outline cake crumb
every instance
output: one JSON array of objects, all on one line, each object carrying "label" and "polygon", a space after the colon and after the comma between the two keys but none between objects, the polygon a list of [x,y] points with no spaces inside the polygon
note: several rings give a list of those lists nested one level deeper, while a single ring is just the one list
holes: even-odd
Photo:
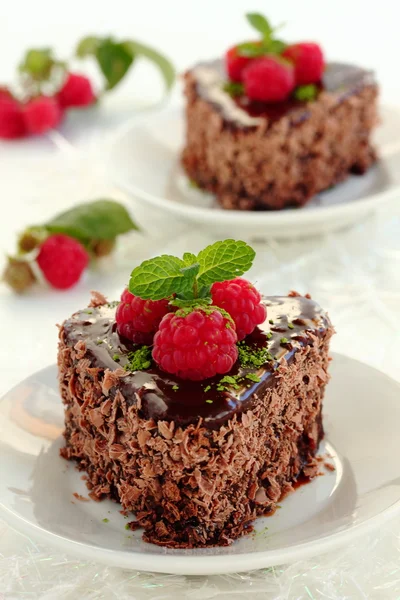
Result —
[{"label": "cake crumb", "polygon": [[328,462],[324,462],[324,467],[328,470],[332,472],[336,470],[334,465],[333,464]]},{"label": "cake crumb", "polygon": [[130,529],[128,530],[134,531],[143,527],[136,521],[131,521],[125,525],[125,529]]},{"label": "cake crumb", "polygon": [[74,492],[73,495],[75,498],[81,501],[85,502],[89,502],[89,499],[86,497],[82,495],[77,493],[78,492]]}]

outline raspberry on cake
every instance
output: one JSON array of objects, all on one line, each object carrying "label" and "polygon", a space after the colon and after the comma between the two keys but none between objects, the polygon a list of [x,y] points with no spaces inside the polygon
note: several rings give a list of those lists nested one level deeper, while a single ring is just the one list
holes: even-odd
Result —
[{"label": "raspberry on cake", "polygon": [[[325,386],[328,380],[329,342],[333,329],[328,317],[316,303],[293,292],[286,297],[260,297],[252,285],[239,277],[251,266],[255,252],[246,243],[226,240],[207,247],[197,255],[186,253],[183,257],[161,256],[144,262],[131,273],[129,292],[145,300],[159,301],[164,294],[175,311],[164,314],[154,338],[154,346],[138,345],[119,335],[115,323],[118,302],[110,304],[98,293],[89,308],[77,312],[61,325],[58,357],[60,390],[65,407],[65,446],[61,451],[62,456],[76,461],[79,469],[86,471],[91,497],[99,500],[108,496],[121,503],[124,510],[134,512],[136,519],[131,528],[144,527],[143,540],[164,546],[185,548],[229,544],[238,537],[249,532],[256,517],[273,513],[279,500],[292,490],[299,476],[311,478],[319,472],[316,454],[323,434],[322,403]],[[236,341],[237,300],[243,301],[243,311],[249,310],[248,334],[240,341]],[[223,284],[219,300],[225,300],[225,309],[214,303],[218,286]],[[263,306],[264,321],[254,317],[254,309]]]},{"label": "raspberry on cake", "polygon": [[350,173],[364,174],[377,159],[371,141],[371,134],[378,121],[377,110],[378,87],[371,72],[349,64],[326,62],[321,47],[313,42],[303,42],[287,45],[275,37],[275,31],[264,17],[250,13],[248,19],[261,35],[261,40],[241,43],[229,50],[224,59],[200,63],[185,74],[186,116],[186,138],[182,156],[182,164],[189,178],[201,188],[214,193],[222,208],[245,210],[275,210],[290,206],[302,206],[316,194],[347,178]]}]

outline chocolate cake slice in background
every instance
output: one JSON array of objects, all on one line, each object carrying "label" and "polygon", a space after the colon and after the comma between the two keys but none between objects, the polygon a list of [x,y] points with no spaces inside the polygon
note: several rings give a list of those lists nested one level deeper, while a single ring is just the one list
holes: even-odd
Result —
[{"label": "chocolate cake slice in background", "polygon": [[[65,446],[61,452],[65,458],[75,460],[79,468],[87,472],[92,499],[109,497],[121,502],[124,509],[135,513],[138,524],[144,528],[144,540],[169,547],[200,547],[210,545],[225,545],[250,530],[252,521],[258,516],[273,513],[279,499],[293,489],[292,485],[301,474],[311,477],[317,474],[316,452],[323,433],[321,412],[324,389],[328,379],[328,348],[333,329],[327,316],[316,303],[307,298],[293,295],[288,297],[269,297],[265,299],[268,313],[268,321],[248,337],[241,351],[241,361],[229,375],[242,374],[246,383],[237,388],[218,378],[202,382],[182,381],[153,367],[145,371],[128,371],[130,344],[121,340],[115,330],[115,307],[98,296],[89,308],[76,313],[61,326],[58,357],[60,389],[65,408]],[[264,358],[257,367],[248,367],[251,354]]]},{"label": "chocolate cake slice in background", "polygon": [[309,102],[289,100],[273,104],[250,101],[244,96],[233,98],[223,89],[226,82],[222,61],[199,64],[185,74],[186,113],[186,141],[182,156],[182,164],[189,178],[201,188],[214,193],[222,207],[228,209],[253,210],[281,209],[287,206],[302,206],[316,194],[347,178],[350,173],[363,174],[375,162],[375,152],[371,143],[371,134],[378,121],[377,112],[378,87],[371,72],[346,64],[331,63],[327,66],[317,98]]}]

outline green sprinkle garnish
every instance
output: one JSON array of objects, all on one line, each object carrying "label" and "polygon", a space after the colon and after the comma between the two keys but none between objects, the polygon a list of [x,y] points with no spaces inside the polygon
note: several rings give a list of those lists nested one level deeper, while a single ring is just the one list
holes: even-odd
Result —
[{"label": "green sprinkle garnish", "polygon": [[222,378],[217,386],[222,388],[227,387],[222,384],[227,384],[235,389],[239,389],[240,387],[237,382],[237,376],[235,377],[227,375]]},{"label": "green sprinkle garnish", "polygon": [[290,329],[294,329],[294,325],[292,323],[288,323],[288,328]]},{"label": "green sprinkle garnish", "polygon": [[248,379],[257,383],[261,381],[260,377],[255,374],[251,373],[249,373],[245,375],[246,379]]},{"label": "green sprinkle garnish", "polygon": [[211,388],[211,385],[207,385],[204,389],[204,392],[208,392]]},{"label": "green sprinkle garnish", "polygon": [[273,319],[269,319],[269,324],[274,324],[274,320]]},{"label": "green sprinkle garnish", "polygon": [[213,402],[213,400],[209,399],[208,398],[205,402],[209,404],[212,404]]},{"label": "green sprinkle garnish", "polygon": [[117,300],[115,301],[109,302],[106,306],[109,308],[116,308],[120,303],[121,302]]},{"label": "green sprinkle garnish", "polygon": [[125,526],[126,531],[127,530],[130,530],[130,527],[128,522]]},{"label": "green sprinkle garnish", "polygon": [[242,83],[230,81],[226,82],[223,86],[223,90],[229,94],[230,96],[235,97],[242,96],[244,93],[244,86]]},{"label": "green sprinkle garnish", "polygon": [[271,339],[273,336],[274,335],[270,332],[269,331],[266,335],[267,339]]},{"label": "green sprinkle garnish", "polygon": [[96,339],[96,344],[99,345],[101,345],[103,342],[103,340],[99,339],[97,341]]},{"label": "green sprinkle garnish", "polygon": [[179,385],[176,385],[176,384],[172,386],[172,390],[177,391],[179,389]]},{"label": "green sprinkle garnish", "polygon": [[114,358],[112,359],[117,362],[121,359],[120,358],[119,354],[115,353],[112,358]]},{"label": "green sprinkle garnish", "polygon": [[280,344],[287,344],[291,341],[288,338],[284,337],[283,336],[280,340]]},{"label": "green sprinkle garnish", "polygon": [[317,97],[318,93],[318,89],[316,85],[312,84],[302,85],[296,88],[294,92],[294,96],[297,100],[304,101],[312,101]]},{"label": "green sprinkle garnish", "polygon": [[103,518],[102,521],[104,523],[108,523],[109,521],[109,519],[107,518]]},{"label": "green sprinkle garnish", "polygon": [[189,179],[188,181],[189,187],[193,188],[194,189],[198,189],[199,187],[198,183],[193,179]]},{"label": "green sprinkle garnish", "polygon": [[85,311],[87,314],[91,314],[89,315],[93,314],[93,311],[88,309]]},{"label": "green sprinkle garnish", "polygon": [[142,346],[135,351],[128,353],[128,358],[129,362],[125,367],[126,370],[132,371],[145,370],[151,367],[151,348],[147,346]]},{"label": "green sprinkle garnish", "polygon": [[244,343],[239,343],[238,348],[239,360],[242,367],[249,368],[258,368],[264,365],[268,361],[274,359],[270,353],[266,347],[260,348],[253,348],[248,346]]}]

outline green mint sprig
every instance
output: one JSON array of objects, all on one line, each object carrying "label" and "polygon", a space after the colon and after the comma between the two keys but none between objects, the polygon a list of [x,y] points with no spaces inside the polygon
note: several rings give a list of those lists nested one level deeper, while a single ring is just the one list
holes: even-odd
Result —
[{"label": "green mint sprig", "polygon": [[124,234],[132,230],[138,230],[138,226],[134,223],[125,207],[117,201],[106,199],[100,199],[76,205],[72,208],[57,215],[48,221],[41,225],[28,227],[21,235],[18,242],[18,250],[20,254],[30,252],[44,240],[50,234],[61,233],[77,239],[90,250],[100,242],[114,242],[117,236]]},{"label": "green mint sprig", "polygon": [[261,40],[253,42],[253,41],[243,43],[238,45],[237,48],[239,55],[253,58],[262,56],[268,54],[274,54],[278,55],[282,53],[286,46],[286,43],[276,37],[275,34],[280,27],[272,27],[268,19],[259,13],[246,13],[246,18],[250,25],[258,31],[261,36]]},{"label": "green mint sprig", "polygon": [[230,96],[234,97],[238,97],[243,95],[244,93],[244,83],[229,81],[224,84],[223,88],[225,92],[227,92]]},{"label": "green mint sprig", "polygon": [[[169,59],[153,48],[135,40],[124,40],[120,41],[110,37],[87,36],[79,41],[76,47],[74,59],[94,58],[105,81],[103,92],[111,90],[121,82],[136,61],[143,58],[154,64],[161,73],[167,91],[171,88],[175,80],[176,73],[173,65]],[[26,97],[33,97],[42,93],[48,95],[56,92],[69,69],[68,62],[57,58],[52,48],[42,47],[27,50],[18,68],[20,76],[20,85]]]},{"label": "green mint sprig", "polygon": [[130,278],[129,287],[130,292],[144,299],[158,300],[174,296],[172,303],[181,307],[197,304],[204,305],[211,303],[211,285],[215,282],[228,280],[243,275],[251,266],[255,256],[254,250],[244,242],[230,239],[224,241],[220,241],[208,246],[197,255],[190,253],[185,253],[182,259],[168,255],[162,255],[145,261],[133,270]]},{"label": "green mint sprig", "polygon": [[111,37],[103,38],[92,36],[88,36],[79,42],[76,49],[76,54],[78,58],[94,57],[106,81],[105,90],[112,90],[124,77],[136,59],[145,58],[154,64],[159,70],[164,80],[167,90],[170,89],[175,79],[175,70],[171,62],[164,56],[149,46],[133,40],[117,41]]}]

